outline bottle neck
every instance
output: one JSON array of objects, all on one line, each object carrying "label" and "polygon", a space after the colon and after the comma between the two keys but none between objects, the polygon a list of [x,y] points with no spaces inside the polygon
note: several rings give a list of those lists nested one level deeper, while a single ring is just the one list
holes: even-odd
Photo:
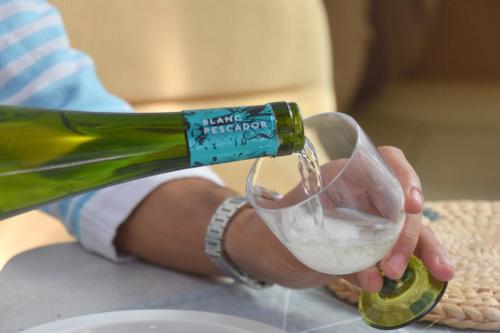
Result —
[{"label": "bottle neck", "polygon": [[276,130],[279,141],[279,145],[277,153],[277,156],[289,155],[303,149],[305,140],[303,123],[299,107],[295,102],[277,102],[275,103],[270,103],[274,113],[276,121]]}]

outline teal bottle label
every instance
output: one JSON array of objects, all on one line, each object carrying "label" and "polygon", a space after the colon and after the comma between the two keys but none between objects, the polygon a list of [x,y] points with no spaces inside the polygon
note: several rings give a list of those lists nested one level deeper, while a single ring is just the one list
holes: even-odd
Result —
[{"label": "teal bottle label", "polygon": [[187,138],[190,154],[190,166],[193,167],[267,156],[276,156],[279,147],[274,114],[270,104],[256,106],[188,111],[183,112],[187,127]]}]

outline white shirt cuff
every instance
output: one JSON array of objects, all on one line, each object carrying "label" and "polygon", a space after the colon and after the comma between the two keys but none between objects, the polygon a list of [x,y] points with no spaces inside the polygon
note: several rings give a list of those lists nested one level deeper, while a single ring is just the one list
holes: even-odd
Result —
[{"label": "white shirt cuff", "polygon": [[120,262],[131,260],[132,256],[126,256],[118,252],[113,243],[115,238],[118,227],[122,224],[140,202],[150,193],[156,188],[162,184],[175,179],[195,177],[207,179],[219,185],[223,185],[223,181],[219,178],[217,174],[207,167],[196,168],[177,171],[136,180],[102,189],[96,192],[88,202],[81,209],[79,224],[80,228],[80,241],[83,247],[90,251],[101,255],[115,261]]}]

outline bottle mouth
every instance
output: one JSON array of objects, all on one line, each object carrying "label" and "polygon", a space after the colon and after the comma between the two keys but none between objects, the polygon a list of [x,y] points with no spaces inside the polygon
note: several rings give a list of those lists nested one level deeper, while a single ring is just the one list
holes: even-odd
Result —
[{"label": "bottle mouth", "polygon": [[292,118],[293,129],[292,134],[293,138],[292,143],[293,141],[293,152],[297,152],[303,149],[305,144],[304,127],[302,115],[298,104],[294,102],[289,102],[288,106],[290,110]]}]

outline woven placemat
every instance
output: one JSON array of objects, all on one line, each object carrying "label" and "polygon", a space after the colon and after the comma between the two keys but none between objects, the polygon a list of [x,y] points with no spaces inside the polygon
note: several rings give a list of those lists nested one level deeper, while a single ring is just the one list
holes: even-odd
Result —
[{"label": "woven placemat", "polygon": [[[429,223],[446,247],[450,256],[456,265],[456,274],[454,280],[450,281],[445,294],[439,304],[421,320],[428,321],[462,329],[492,330],[500,331],[500,201],[444,201],[427,203],[424,212],[424,223]],[[358,303],[359,289],[344,280],[337,280],[327,287],[340,298],[353,303]]]}]

